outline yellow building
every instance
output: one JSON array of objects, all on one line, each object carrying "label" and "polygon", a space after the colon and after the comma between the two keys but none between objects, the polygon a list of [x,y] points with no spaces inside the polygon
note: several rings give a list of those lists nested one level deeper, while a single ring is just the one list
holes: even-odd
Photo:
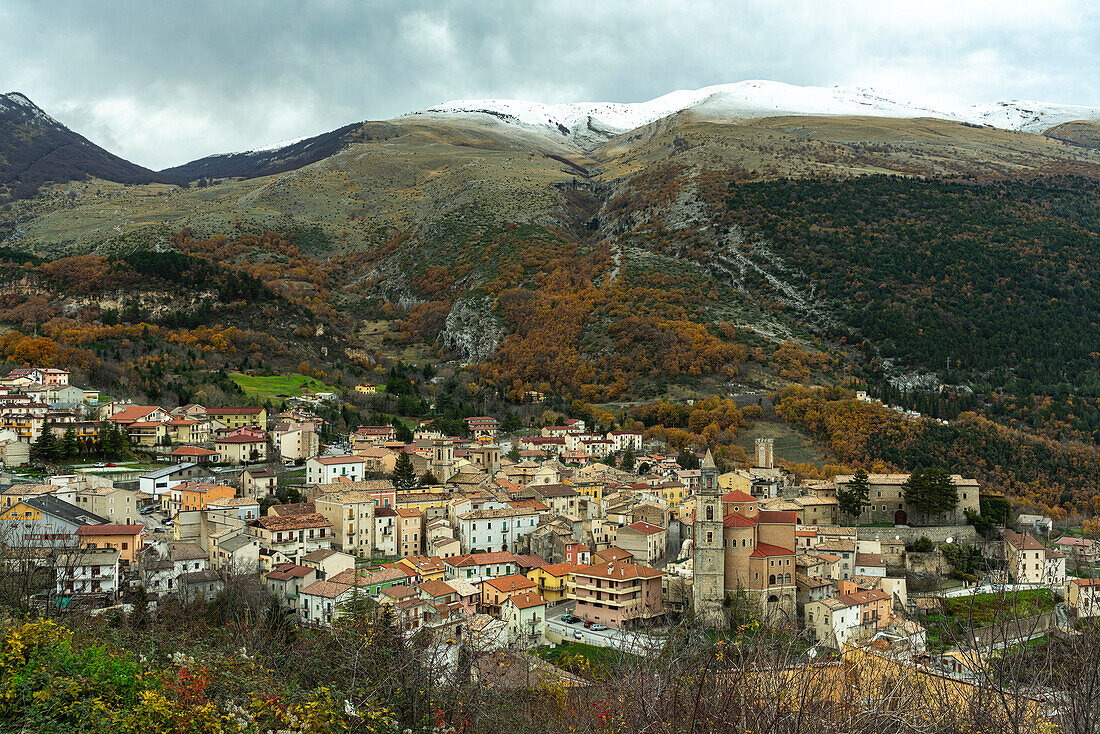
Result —
[{"label": "yellow building", "polygon": [[240,406],[242,407],[214,408],[207,408],[207,415],[223,423],[229,430],[254,425],[266,430],[267,416],[266,409],[261,407]]},{"label": "yellow building", "polygon": [[578,568],[575,564],[567,563],[559,563],[538,568],[534,568],[527,572],[526,577],[536,583],[543,598],[549,603],[554,603],[567,597],[571,587],[572,573]]},{"label": "yellow building", "polygon": [[414,573],[418,573],[422,577],[423,581],[444,581],[445,565],[442,559],[436,556],[418,556],[405,557],[394,563],[395,567],[402,566],[408,569]]}]

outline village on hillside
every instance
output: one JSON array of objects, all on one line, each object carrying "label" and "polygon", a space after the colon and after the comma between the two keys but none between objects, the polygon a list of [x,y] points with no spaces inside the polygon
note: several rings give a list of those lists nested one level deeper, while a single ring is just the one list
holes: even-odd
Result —
[{"label": "village on hillside", "polygon": [[[1100,615],[1100,585],[1093,577],[1100,545],[1086,537],[1060,536],[1049,517],[1011,514],[1005,497],[984,492],[978,481],[932,468],[905,474],[856,474],[801,481],[781,466],[772,438],[758,438],[748,463],[721,472],[711,452],[675,451],[639,430],[595,431],[580,417],[506,435],[495,416],[467,417],[464,436],[446,435],[426,421],[402,442],[394,425],[362,426],[335,441],[322,442],[323,419],[301,402],[273,416],[260,406],[208,407],[191,403],[173,409],[100,400],[99,392],[71,386],[65,370],[26,368],[0,378],[0,443],[4,466],[0,506],[0,541],[5,577],[23,609],[50,615],[207,601],[242,583],[265,590],[301,628],[323,628],[365,607],[386,611],[404,634],[427,633],[438,644],[478,654],[526,653],[570,644],[637,654],[658,651],[673,628],[688,623],[724,631],[751,623],[788,631],[802,641],[806,664],[863,650],[918,672],[967,683],[981,677],[991,658],[1008,645],[1074,633],[1074,623]],[[142,459],[64,464],[63,458],[97,451]]]}]

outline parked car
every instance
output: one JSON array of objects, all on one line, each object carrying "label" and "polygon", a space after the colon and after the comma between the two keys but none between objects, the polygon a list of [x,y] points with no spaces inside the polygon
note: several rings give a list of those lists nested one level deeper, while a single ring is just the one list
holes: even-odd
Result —
[{"label": "parked car", "polygon": [[578,630],[574,630],[573,637],[576,639],[583,640],[584,636],[582,632]]},{"label": "parked car", "polygon": [[153,531],[156,533],[165,533],[166,531],[164,527],[156,526],[158,527],[154,527]]},{"label": "parked car", "polygon": [[565,623],[573,624],[577,622],[582,621],[580,617],[574,615],[568,614],[564,614],[561,618]]},{"label": "parked car", "polygon": [[592,625],[591,629],[595,631],[601,631],[609,629],[607,626],[599,623]]},{"label": "parked car", "polygon": [[593,626],[594,622],[591,620],[585,620],[583,626],[586,628],[590,628]]}]

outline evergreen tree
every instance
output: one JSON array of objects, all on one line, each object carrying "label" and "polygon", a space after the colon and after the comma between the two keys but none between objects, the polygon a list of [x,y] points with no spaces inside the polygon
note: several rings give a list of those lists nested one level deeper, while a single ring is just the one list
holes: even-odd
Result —
[{"label": "evergreen tree", "polygon": [[429,470],[424,473],[420,478],[420,486],[430,486],[439,485],[440,483],[439,479]]},{"label": "evergreen tree", "polygon": [[629,445],[623,452],[620,461],[620,467],[625,471],[633,471],[636,461],[634,453],[631,447]]},{"label": "evergreen tree", "polygon": [[520,430],[522,427],[522,422],[515,412],[510,411],[503,418],[500,425],[500,431],[504,433],[511,433]]},{"label": "evergreen tree", "polygon": [[869,489],[868,474],[861,469],[853,477],[846,487],[838,488],[836,494],[839,511],[856,521],[869,499]]},{"label": "evergreen tree", "polygon": [[128,621],[130,626],[135,629],[144,629],[148,627],[151,618],[148,595],[144,585],[139,585],[134,593],[133,602],[133,608],[129,615]]},{"label": "evergreen tree", "polygon": [[684,470],[698,469],[700,466],[700,461],[693,451],[688,448],[684,448],[679,453],[675,462]]},{"label": "evergreen tree", "polygon": [[958,495],[956,486],[947,471],[941,468],[932,468],[925,470],[923,477],[931,504],[931,512],[935,514],[947,513],[952,511],[958,506]]},{"label": "evergreen tree", "polygon": [[407,453],[401,452],[397,460],[391,479],[398,491],[407,491],[416,487],[418,483],[414,468],[410,458]]},{"label": "evergreen tree", "polygon": [[602,459],[602,463],[610,467],[615,467],[617,459],[616,455],[612,452],[610,452]]},{"label": "evergreen tree", "polygon": [[52,463],[56,461],[59,448],[57,439],[53,434],[48,425],[45,425],[41,435],[34,443],[32,447],[35,454],[40,460]]},{"label": "evergreen tree", "polygon": [[57,452],[60,461],[70,461],[78,457],[79,451],[79,445],[74,428],[70,425],[66,429],[59,443]]},{"label": "evergreen tree", "polygon": [[401,420],[396,417],[394,417],[391,422],[395,429],[397,440],[406,443],[410,443],[413,439],[413,433]]},{"label": "evergreen tree", "polygon": [[521,458],[519,449],[517,445],[513,445],[510,450],[506,453],[506,457],[510,460],[514,462],[519,462]]}]

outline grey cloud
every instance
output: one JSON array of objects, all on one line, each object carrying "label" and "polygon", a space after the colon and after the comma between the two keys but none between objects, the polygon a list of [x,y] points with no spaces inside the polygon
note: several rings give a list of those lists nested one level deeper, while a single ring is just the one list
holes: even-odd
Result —
[{"label": "grey cloud", "polygon": [[1100,106],[1098,11],[1092,3],[936,2],[656,2],[649,0],[470,1],[332,2],[34,2],[0,0],[0,88],[22,91],[64,123],[111,150],[140,164],[160,168],[216,152],[245,149],[287,138],[319,133],[356,120],[385,118],[454,98],[511,97],[549,102],[586,100],[639,101],[673,90],[759,77],[797,84],[871,86],[930,101],[982,101],[1014,97]]}]

